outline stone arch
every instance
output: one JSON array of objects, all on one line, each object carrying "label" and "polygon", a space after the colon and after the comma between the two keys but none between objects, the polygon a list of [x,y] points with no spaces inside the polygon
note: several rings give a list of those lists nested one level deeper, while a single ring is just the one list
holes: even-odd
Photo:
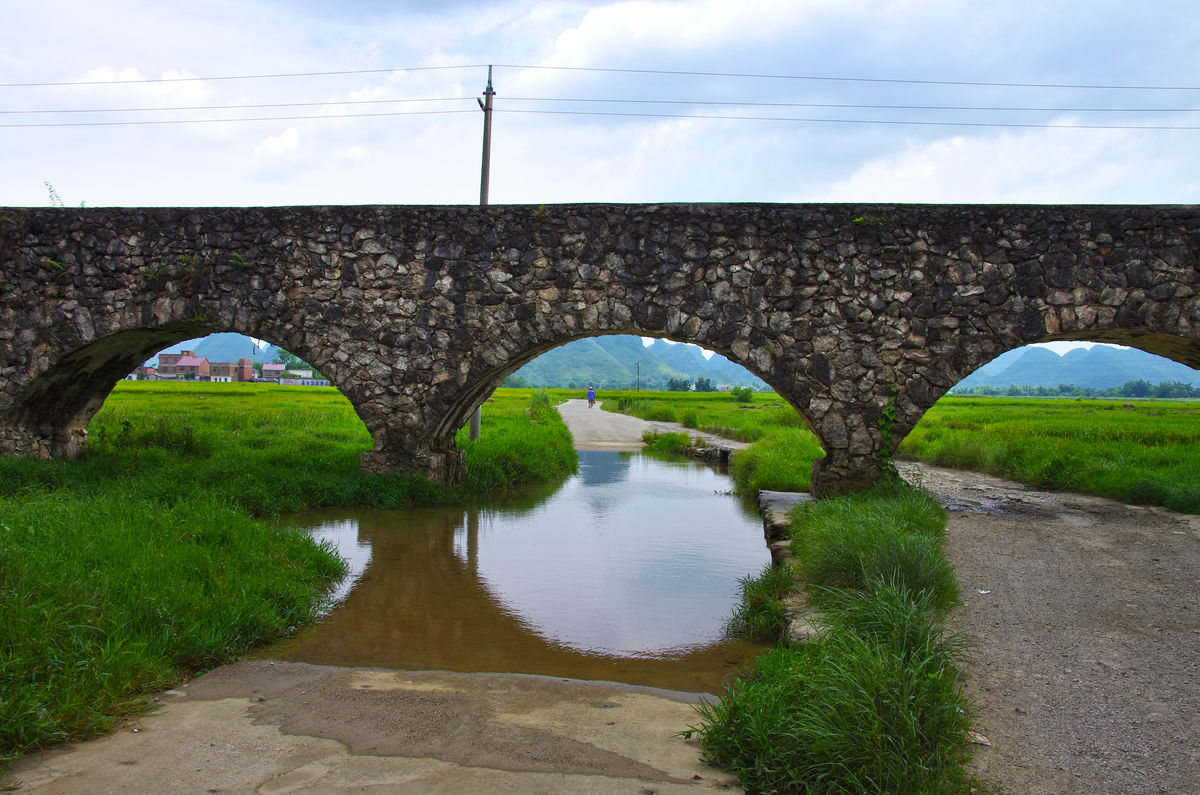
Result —
[{"label": "stone arch", "polygon": [[[577,328],[571,333],[553,334],[512,353],[501,343],[481,348],[467,366],[472,375],[480,371],[478,379],[457,390],[448,390],[448,400],[430,435],[436,441],[435,448],[448,456],[454,454],[454,435],[466,422],[472,412],[510,375],[540,355],[575,340],[623,334],[658,338],[697,345],[720,354],[745,368],[765,382],[796,410],[829,455],[829,447],[825,440],[827,428],[823,428],[808,415],[815,395],[818,403],[823,405],[821,394],[824,387],[816,377],[781,352],[772,352],[772,345],[753,349],[744,344],[723,345],[720,340],[725,332],[720,329],[707,335],[688,334],[686,321],[673,325],[673,332],[645,328],[646,324],[628,320],[604,325],[602,330]],[[814,463],[814,470],[822,465]]]},{"label": "stone arch", "polygon": [[[220,329],[184,323],[170,323],[159,326],[130,328],[116,331],[69,349],[64,355],[54,358],[50,350],[43,350],[40,362],[25,388],[16,395],[3,419],[22,445],[21,451],[32,456],[74,459],[86,452],[86,427],[118,382],[158,352],[179,342],[230,329]],[[308,359],[312,352],[295,353],[319,369],[323,358]],[[362,418],[362,412],[355,406],[356,413]],[[339,386],[330,375],[333,386]]]},{"label": "stone arch", "polygon": [[1130,346],[1200,370],[1200,299],[1185,283],[1163,282],[1164,291],[1155,292],[1163,301],[1147,301],[1146,290],[1096,291],[1081,285],[1076,286],[1069,303],[1064,300],[1039,302],[1020,312],[1017,321],[1002,326],[986,337],[960,337],[946,340],[937,346],[937,358],[906,381],[898,394],[893,450],[883,452],[890,455],[936,401],[968,375],[1004,353],[1029,344],[1059,341],[1085,341]]}]

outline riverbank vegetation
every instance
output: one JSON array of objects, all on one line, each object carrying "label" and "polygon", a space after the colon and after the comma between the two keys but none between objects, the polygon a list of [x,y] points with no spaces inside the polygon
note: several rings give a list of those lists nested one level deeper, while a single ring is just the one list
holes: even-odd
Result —
[{"label": "riverbank vegetation", "polygon": [[[1159,505],[1187,513],[1200,513],[1200,401],[999,398],[946,396],[936,403],[898,447],[897,458],[983,472],[1020,481],[1040,488],[1077,491],[1139,504]],[[753,493],[761,489],[800,491],[808,490],[812,461],[824,453],[798,413],[777,396],[754,393],[752,404],[741,403],[728,394],[624,392],[604,395],[604,408],[653,420],[670,421],[754,444],[731,461],[731,473],[740,492]]]},{"label": "riverbank vegetation", "polygon": [[245,653],[251,646],[276,640],[313,620],[328,587],[343,571],[341,561],[303,534],[271,527],[255,518],[323,506],[399,507],[455,501],[563,477],[576,467],[568,431],[544,394],[501,395],[484,409],[483,435],[476,443],[461,440],[470,477],[463,487],[451,490],[420,478],[371,475],[358,471],[358,454],[371,448],[370,436],[344,396],[330,388],[238,384],[121,382],[89,426],[89,455],[76,462],[0,458],[0,649],[0,764],[30,750],[100,732],[145,707],[145,694]]},{"label": "riverbank vegetation", "polygon": [[1186,513],[1200,513],[1200,401],[1006,399],[953,397],[940,400],[900,445],[898,455],[934,464],[991,473],[1047,489],[1088,493],[1132,503],[1158,505]]},{"label": "riverbank vegetation", "polygon": [[958,597],[953,572],[941,548],[946,515],[929,494],[901,484],[889,484],[872,492],[806,504],[793,513],[791,533],[794,566],[766,573],[759,581],[743,584],[747,607],[730,627],[779,626],[780,599],[787,586],[802,582],[822,609],[817,636],[797,643],[783,642],[759,658],[750,673],[731,682],[721,700],[700,707],[700,724],[689,731],[701,740],[706,760],[732,771],[747,790],[764,792],[869,793],[967,792],[970,784],[964,767],[969,755],[970,709],[959,686],[967,644],[963,637],[947,632],[942,619]]}]

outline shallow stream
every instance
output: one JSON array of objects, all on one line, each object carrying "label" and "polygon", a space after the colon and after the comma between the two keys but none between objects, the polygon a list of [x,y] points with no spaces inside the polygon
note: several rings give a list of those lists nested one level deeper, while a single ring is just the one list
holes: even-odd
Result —
[{"label": "shallow stream", "polygon": [[580,451],[580,471],[552,493],[526,495],[492,507],[310,513],[291,518],[291,522],[334,544],[352,568],[325,619],[296,637],[265,651],[262,656],[322,664],[428,670],[522,673],[625,682],[678,690],[715,692],[724,677],[747,664],[762,647],[723,638],[722,627],[738,599],[738,578],[757,574],[769,561],[761,521],[752,507],[728,493],[730,480],[710,465],[662,460],[638,452]]}]

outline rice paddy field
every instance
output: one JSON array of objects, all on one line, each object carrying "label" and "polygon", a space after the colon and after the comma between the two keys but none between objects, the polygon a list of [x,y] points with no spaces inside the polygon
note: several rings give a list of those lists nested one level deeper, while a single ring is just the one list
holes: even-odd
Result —
[{"label": "rice paddy field", "polygon": [[1200,513],[1200,401],[1039,399],[947,397],[938,402],[900,445],[899,456],[938,465],[996,474],[1045,489],[1083,492],[1139,504],[1153,504],[1188,513]]}]

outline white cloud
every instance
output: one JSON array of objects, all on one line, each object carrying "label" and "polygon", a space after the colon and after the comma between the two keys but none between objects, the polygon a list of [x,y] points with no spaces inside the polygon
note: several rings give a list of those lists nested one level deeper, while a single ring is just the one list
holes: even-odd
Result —
[{"label": "white cloud", "polygon": [[278,136],[270,136],[260,142],[254,149],[254,158],[275,158],[286,155],[299,149],[300,145],[300,136],[298,128],[290,127]]},{"label": "white cloud", "polygon": [[[835,201],[1073,203],[1193,202],[1200,198],[1195,189],[1200,179],[1200,166],[1181,152],[1159,150],[1149,136],[1128,131],[1048,130],[1005,132],[969,137],[962,135],[925,142],[909,142],[902,150],[869,160],[830,186],[830,198]],[[1164,181],[1165,171],[1174,172],[1174,179]]]}]

